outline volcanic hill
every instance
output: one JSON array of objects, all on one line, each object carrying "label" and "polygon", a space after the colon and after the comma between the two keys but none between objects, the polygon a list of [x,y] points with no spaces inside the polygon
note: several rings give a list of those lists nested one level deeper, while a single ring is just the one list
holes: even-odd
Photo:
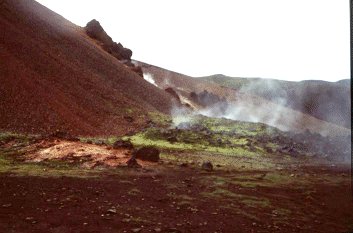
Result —
[{"label": "volcanic hill", "polygon": [[143,127],[148,119],[148,112],[152,111],[169,112],[172,102],[172,97],[167,93],[159,89],[147,82],[129,67],[101,47],[97,41],[88,36],[83,28],[77,26],[33,0],[6,0],[0,2],[0,104],[0,130],[28,133],[48,133],[59,130],[67,132],[73,135],[120,135],[139,128]]},{"label": "volcanic hill", "polygon": [[[289,90],[287,105],[277,101],[278,89],[256,89],[259,91],[244,91],[244,85],[236,89],[233,79],[225,85],[223,77],[194,78],[137,61],[131,61],[132,51],[113,41],[104,31],[98,21],[92,20],[85,29],[77,26],[33,0],[4,0],[0,6],[0,26],[2,30],[0,37],[1,60],[0,67],[0,130],[28,133],[50,133],[54,131],[63,131],[73,135],[121,135],[131,132],[135,132],[144,127],[149,120],[149,112],[159,112],[168,114],[175,108],[178,101],[204,115],[212,117],[225,117],[235,120],[261,122],[277,127],[282,130],[307,131],[324,135],[349,135],[347,111],[345,97],[346,91],[345,82],[340,82],[325,89],[324,94],[316,95],[322,88],[329,85],[310,82],[310,88],[301,88],[299,84]],[[142,71],[153,75],[158,88],[142,78]],[[335,96],[336,91],[342,92],[341,96]],[[305,93],[305,98],[297,98]],[[323,114],[331,111],[331,115]]]}]

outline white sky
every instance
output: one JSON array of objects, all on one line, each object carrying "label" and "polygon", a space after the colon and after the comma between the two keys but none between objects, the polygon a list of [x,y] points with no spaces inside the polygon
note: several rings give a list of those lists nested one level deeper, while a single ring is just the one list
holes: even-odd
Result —
[{"label": "white sky", "polygon": [[293,80],[319,79],[323,80],[334,81],[350,77],[350,49],[349,0],[203,0],[74,0],[36,0],[44,5],[60,14],[77,25],[84,26],[92,19],[97,19],[114,41],[119,42],[133,51],[133,58],[145,62],[185,74],[193,76],[203,76],[220,73],[236,77],[257,77]]}]

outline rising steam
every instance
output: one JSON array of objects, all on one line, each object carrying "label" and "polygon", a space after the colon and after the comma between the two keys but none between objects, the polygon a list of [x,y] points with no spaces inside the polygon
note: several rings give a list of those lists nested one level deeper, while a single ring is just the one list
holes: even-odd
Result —
[{"label": "rising steam", "polygon": [[[193,111],[179,106],[172,109],[171,113],[174,126],[181,128],[192,124],[195,118],[194,116],[200,114],[208,117],[219,118],[224,118],[233,120],[259,123],[263,123],[277,128],[283,131],[288,131],[298,133],[302,133],[307,129],[312,132],[318,133],[327,138],[318,139],[313,148],[324,148],[326,140],[330,141],[334,140],[336,142],[329,145],[339,148],[340,153],[344,151],[346,162],[350,162],[350,157],[347,155],[350,150],[350,138],[349,130],[324,121],[321,121],[311,116],[292,109],[287,107],[287,102],[289,97],[287,92],[279,87],[277,83],[271,80],[260,80],[255,82],[251,82],[237,91],[242,94],[235,97],[236,101],[228,101],[220,98],[217,103],[211,102],[205,103],[203,108],[195,109]],[[270,95],[273,90],[279,91],[271,97],[271,101],[262,98],[251,96],[250,95],[244,98],[244,94],[257,92],[260,90],[265,92]]]},{"label": "rising steam", "polygon": [[156,84],[152,74],[148,73],[143,73],[143,78],[148,82],[152,84],[157,87],[159,86]]}]

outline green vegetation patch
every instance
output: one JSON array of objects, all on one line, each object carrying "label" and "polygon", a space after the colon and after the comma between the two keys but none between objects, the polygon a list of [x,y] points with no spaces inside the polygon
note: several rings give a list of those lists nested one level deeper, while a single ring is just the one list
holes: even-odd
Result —
[{"label": "green vegetation patch", "polygon": [[221,143],[226,139],[222,139],[223,135],[216,139],[215,136],[206,138],[205,135],[195,132],[191,130],[175,130],[178,132],[172,132],[170,136],[164,129],[154,128],[150,128],[131,137],[125,137],[122,139],[130,139],[133,144],[138,147],[145,146],[155,146],[161,149],[173,150],[180,151],[197,151],[212,152],[222,154],[237,156],[247,156],[251,157],[257,155],[256,151],[251,151],[246,147],[242,145],[247,141],[244,139],[231,139],[234,143],[230,142],[226,144]]},{"label": "green vegetation patch", "polygon": [[69,165],[61,162],[55,161],[35,163],[31,162],[23,162],[15,161],[9,158],[2,153],[0,153],[0,173],[12,173],[16,175],[23,176],[28,176],[59,177],[63,176],[78,177],[95,177],[99,175],[97,171],[91,170],[87,170]]},{"label": "green vegetation patch", "polygon": [[[271,172],[256,172],[248,174],[246,173],[236,173],[231,175],[225,176],[220,176],[216,175],[208,176],[203,178],[202,183],[210,185],[212,187],[218,188],[222,188],[226,187],[230,184],[240,186],[244,188],[267,187],[272,187],[287,186],[291,184],[295,184],[299,188],[310,186],[314,181],[303,176],[296,176],[298,177],[293,176],[289,173]],[[316,182],[320,180],[319,177]]]},{"label": "green vegetation patch", "polygon": [[27,152],[26,148],[30,143],[36,136],[34,135],[24,135],[9,133],[0,133],[0,142],[4,143],[11,142],[11,145],[5,146],[0,146],[0,173],[12,173],[16,175],[23,176],[56,176],[58,177],[63,176],[86,177],[92,177],[97,176],[97,171],[90,170],[86,170],[73,165],[70,165],[64,162],[60,161],[54,161],[32,162],[23,162],[23,155]]},{"label": "green vegetation patch", "polygon": [[79,138],[81,142],[88,143],[90,143],[98,145],[104,144],[112,146],[117,140],[121,139],[121,137],[115,136],[111,136],[109,137],[81,137]]},{"label": "green vegetation patch", "polygon": [[249,207],[264,208],[268,208],[271,204],[268,198],[259,198],[255,196],[251,196],[237,193],[235,193],[227,189],[221,188],[217,188],[211,192],[204,192],[200,194],[208,198],[215,199],[228,199],[232,201],[234,203],[240,203]]}]

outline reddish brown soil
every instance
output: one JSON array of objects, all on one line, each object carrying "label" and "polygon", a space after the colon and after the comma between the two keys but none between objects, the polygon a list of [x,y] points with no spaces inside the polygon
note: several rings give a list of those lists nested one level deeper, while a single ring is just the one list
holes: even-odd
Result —
[{"label": "reddish brown soil", "polygon": [[[179,168],[167,167],[159,172],[134,171],[113,175],[103,175],[98,178],[71,178],[65,177],[57,178],[23,177],[6,174],[0,174],[0,232],[154,232],[347,232],[353,229],[353,207],[348,176],[345,182],[334,184],[327,182],[318,183],[311,186],[298,186],[294,185],[269,187],[263,186],[247,187],[231,184],[224,188],[240,196],[211,199],[199,194],[206,192],[212,192],[216,187],[201,181],[211,176],[226,177],[233,174],[242,175],[260,175],[262,171],[242,172],[235,172],[219,171],[208,173],[192,168]],[[348,174],[348,170],[334,169],[304,168],[296,173],[306,174],[311,177],[327,175],[340,177]],[[242,195],[246,195],[261,199],[266,198],[270,200],[271,204],[256,208],[241,202]],[[284,208],[288,213],[283,212]]]},{"label": "reddish brown soil", "polygon": [[[122,148],[114,149],[110,146],[103,146],[84,143],[61,140],[56,139],[52,141],[42,141],[29,146],[26,149],[27,153],[23,155],[22,159],[28,162],[58,161],[63,161],[78,164],[83,168],[93,168],[97,166],[114,167],[127,167],[127,161],[131,158],[132,150]],[[137,159],[138,164],[144,167],[153,167],[155,163]],[[13,146],[4,144],[4,149]]]},{"label": "reddish brown soil", "polygon": [[[57,129],[78,135],[107,135],[122,134],[140,127],[147,121],[143,116],[149,111],[158,111],[168,112],[171,105],[171,96],[150,84],[103,50],[85,34],[83,29],[77,26],[32,0],[5,0],[0,2],[0,84],[0,130],[4,130],[31,133],[41,133],[52,132]],[[132,116],[134,121],[126,121],[124,116]]]}]

